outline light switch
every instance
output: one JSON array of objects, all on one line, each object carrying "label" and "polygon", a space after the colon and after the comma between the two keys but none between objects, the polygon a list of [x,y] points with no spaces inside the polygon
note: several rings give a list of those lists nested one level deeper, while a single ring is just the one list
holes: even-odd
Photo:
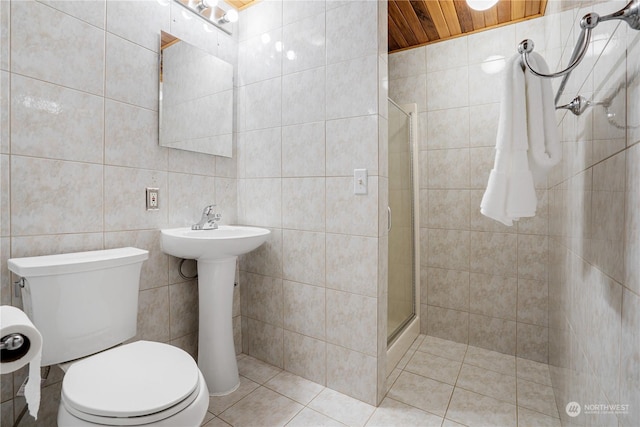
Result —
[{"label": "light switch", "polygon": [[358,195],[367,194],[368,180],[367,173],[367,169],[354,169],[354,194]]}]

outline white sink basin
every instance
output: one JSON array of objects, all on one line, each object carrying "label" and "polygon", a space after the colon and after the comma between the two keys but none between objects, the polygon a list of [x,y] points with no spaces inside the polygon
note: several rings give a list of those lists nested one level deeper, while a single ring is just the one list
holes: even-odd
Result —
[{"label": "white sink basin", "polygon": [[238,256],[249,252],[258,247],[265,242],[270,233],[267,229],[255,227],[221,225],[218,229],[206,230],[193,230],[188,227],[161,230],[161,238],[162,248],[165,253],[180,258],[202,260],[212,260]]},{"label": "white sink basin", "polygon": [[237,257],[255,249],[265,242],[271,231],[262,228],[243,226],[220,226],[216,230],[193,230],[187,227],[161,230],[161,243],[163,252],[176,257],[197,260],[198,278],[199,309],[198,366],[204,377],[211,395],[225,395],[235,391],[240,384],[234,345],[232,314],[234,283]]}]

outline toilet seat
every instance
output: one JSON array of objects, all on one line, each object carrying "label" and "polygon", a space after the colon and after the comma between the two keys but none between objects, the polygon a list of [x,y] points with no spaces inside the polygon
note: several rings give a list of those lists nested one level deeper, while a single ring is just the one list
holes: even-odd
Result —
[{"label": "toilet seat", "polygon": [[189,354],[176,347],[156,342],[140,341],[114,348],[74,363],[67,372],[63,380],[61,401],[66,410],[75,417],[97,424],[114,425],[137,425],[155,422],[171,417],[191,405],[198,396],[200,388],[201,375],[195,362]]}]

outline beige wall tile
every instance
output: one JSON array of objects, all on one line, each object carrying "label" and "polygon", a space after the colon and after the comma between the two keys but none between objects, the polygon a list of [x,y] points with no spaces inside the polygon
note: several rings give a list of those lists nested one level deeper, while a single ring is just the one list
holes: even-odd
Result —
[{"label": "beige wall tile", "polygon": [[[168,219],[168,209],[162,209],[155,211],[146,211],[145,192],[145,187],[154,187],[159,188],[160,196],[169,194],[167,187],[167,173],[162,171],[106,166],[104,172],[104,199],[105,203],[104,222],[105,229],[109,231],[117,231],[166,227]],[[185,226],[183,222],[175,226]]]},{"label": "beige wall tile", "polygon": [[[11,71],[16,73],[98,95],[102,95],[104,86],[105,49],[105,32],[82,21],[37,2],[18,2],[11,5],[11,20],[16,24],[11,27]],[[53,21],[57,25],[50,25]]]},{"label": "beige wall tile", "polygon": [[103,159],[104,107],[102,97],[17,75],[11,77],[11,150],[12,154],[96,163],[101,163]]},{"label": "beige wall tile", "polygon": [[325,233],[305,232],[293,230],[283,230],[283,278],[294,281],[306,283],[318,286],[324,286],[325,280]]},{"label": "beige wall tile", "polygon": [[107,32],[106,50],[105,95],[109,98],[128,103],[156,111],[158,110],[158,75],[157,54],[151,51]]},{"label": "beige wall tile", "polygon": [[326,232],[375,237],[379,234],[377,221],[371,221],[372,217],[377,218],[378,208],[378,178],[374,176],[368,176],[368,195],[353,195],[353,178],[326,178],[326,205],[327,219]]},{"label": "beige wall tile", "polygon": [[[319,339],[325,340],[325,325],[326,321],[325,308],[325,290],[324,288],[288,281],[284,281],[284,289],[283,293],[284,303],[284,325],[285,329]],[[257,300],[256,304],[261,304]]]},{"label": "beige wall tile", "polygon": [[[331,344],[327,344],[327,387],[346,394],[355,397],[364,402],[374,405],[376,404],[376,391],[377,365],[376,358],[368,355],[339,346]],[[353,381],[354,378],[359,378],[359,381]]]},{"label": "beige wall tile", "polygon": [[475,273],[470,273],[470,294],[469,298],[470,304],[470,312],[480,314],[487,316],[510,320],[516,320],[516,309],[518,289],[517,284],[517,279],[503,276],[498,276]]},{"label": "beige wall tile", "polygon": [[502,353],[516,355],[516,322],[512,321],[475,314],[469,314],[469,344],[475,346],[487,349],[492,349]]},{"label": "beige wall tile", "polygon": [[469,190],[428,190],[427,197],[428,197],[427,226],[431,228],[437,228],[465,230],[469,228],[470,220],[470,201]]},{"label": "beige wall tile", "polygon": [[517,273],[517,244],[518,236],[514,234],[483,232],[470,232],[470,269],[474,272],[515,277]]},{"label": "beige wall tile", "polygon": [[543,363],[548,363],[548,355],[549,333],[547,327],[527,324],[519,322],[517,324],[517,343],[516,354],[519,357],[536,361]]},{"label": "beige wall tile", "polygon": [[325,196],[325,178],[286,178],[282,180],[282,224],[284,228],[290,228],[299,230],[314,231],[325,231],[325,205],[330,215],[333,216],[329,206],[329,202]]},{"label": "beige wall tile", "polygon": [[526,235],[518,235],[518,277],[522,278],[546,281],[547,275],[548,253],[548,239],[546,236]]},{"label": "beige wall tile", "polygon": [[327,363],[326,346],[326,342],[286,330],[284,332],[284,369],[290,372],[308,379],[322,385],[326,385],[326,369]]},{"label": "beige wall tile", "polygon": [[248,354],[279,368],[283,368],[284,362],[283,328],[249,318],[248,317],[247,322],[248,346]]},{"label": "beige wall tile", "polygon": [[280,328],[283,326],[283,280],[250,273],[241,272],[242,291],[244,298],[242,298],[242,315],[250,318],[261,321]]},{"label": "beige wall tile", "polygon": [[439,188],[453,188],[460,189],[469,188],[470,179],[469,176],[469,149],[462,148],[457,149],[433,150],[429,152],[427,172],[428,185],[430,189]]},{"label": "beige wall tile", "polygon": [[173,339],[198,331],[198,289],[196,281],[191,281],[169,286],[170,334],[171,339]]},{"label": "beige wall tile", "polygon": [[373,356],[377,355],[377,336],[376,332],[377,324],[377,308],[376,299],[349,293],[327,289],[326,293],[327,339],[329,343],[335,344]]},{"label": "beige wall tile", "polygon": [[170,310],[169,287],[164,285],[163,287],[145,290],[140,292],[138,304],[138,330],[135,339],[141,339],[154,341],[167,342],[170,338]]},{"label": "beige wall tile", "polygon": [[[90,232],[96,232],[102,229],[103,214],[102,165],[16,156],[11,157],[11,216],[12,235],[27,235]],[[47,220],[43,222],[40,214],[47,211]],[[58,178],[52,181],[53,176]]]},{"label": "beige wall tile", "polygon": [[142,264],[142,268],[140,276],[140,290],[142,290],[164,286],[169,282],[168,271],[169,273],[169,257],[162,252],[160,244],[160,233],[156,230],[141,231],[104,233],[104,249],[132,246],[149,251],[149,258]]},{"label": "beige wall tile", "polygon": [[377,252],[377,239],[369,237],[354,236],[339,234],[326,233],[326,287],[372,297],[377,295],[376,282],[375,259]]},{"label": "beige wall tile", "polygon": [[517,314],[517,320],[521,322],[543,326],[548,326],[548,297],[549,295],[547,283],[544,281],[538,281],[523,279],[518,279],[518,291]]},{"label": "beige wall tile", "polygon": [[426,288],[424,294],[421,293],[424,302],[434,306],[462,311],[469,311],[469,272],[465,271],[448,270],[435,268],[424,269],[426,276],[425,280],[428,284],[428,292]]},{"label": "beige wall tile", "polygon": [[470,233],[468,231],[452,230],[429,229],[427,243],[428,243],[427,258],[427,262],[428,266],[458,270],[464,270],[468,268],[469,264],[469,237]]},{"label": "beige wall tile", "polygon": [[425,317],[427,320],[427,327],[426,332],[430,335],[441,338],[463,343],[467,343],[469,338],[469,312],[451,310],[433,306],[429,306]]}]

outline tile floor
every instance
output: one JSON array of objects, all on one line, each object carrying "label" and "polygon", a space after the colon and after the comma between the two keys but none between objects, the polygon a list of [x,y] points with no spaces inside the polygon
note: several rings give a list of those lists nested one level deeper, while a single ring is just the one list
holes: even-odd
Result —
[{"label": "tile floor", "polygon": [[240,355],[238,359],[241,382],[238,390],[227,396],[210,398],[209,413],[202,424],[207,427],[240,426],[270,427],[349,426],[454,427],[458,426],[507,427],[561,427],[547,365],[429,336],[420,335],[387,380],[388,395],[377,408],[262,362],[249,356]]}]

